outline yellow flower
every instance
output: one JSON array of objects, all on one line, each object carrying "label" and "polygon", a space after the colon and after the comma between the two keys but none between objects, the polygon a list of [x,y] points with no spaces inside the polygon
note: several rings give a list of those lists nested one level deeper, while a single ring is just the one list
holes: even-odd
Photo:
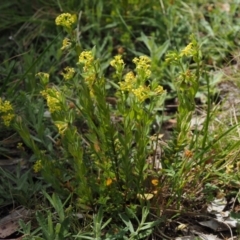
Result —
[{"label": "yellow flower", "polygon": [[133,60],[133,64],[134,63],[138,66],[150,66],[151,62],[151,59],[149,57],[145,56],[140,56],[139,58],[135,57]]},{"label": "yellow flower", "polygon": [[80,54],[78,63],[80,64],[84,64],[85,68],[87,66],[91,66],[93,63],[94,59],[93,55],[91,51],[84,51]]},{"label": "yellow flower", "polygon": [[[93,85],[95,83],[97,74],[96,75],[96,70],[95,66],[96,66],[94,59],[94,57],[92,51],[84,51],[80,54],[79,59],[77,64],[82,64],[83,66],[83,74],[84,80],[90,91],[90,94],[91,98],[94,98],[95,96]],[[101,79],[96,79],[99,80]]]},{"label": "yellow flower", "polygon": [[83,68],[84,76],[86,84],[89,86],[90,90],[92,90],[91,87],[93,83],[95,80],[96,76],[95,71],[96,71],[94,65],[94,57],[92,51],[84,51],[80,54],[78,64],[80,64],[84,65]]},{"label": "yellow flower", "polygon": [[59,15],[55,20],[56,25],[59,25],[67,28],[71,28],[73,24],[77,21],[77,16],[74,14],[66,13],[62,13],[64,14]]},{"label": "yellow flower", "polygon": [[69,38],[64,38],[62,42],[62,45],[61,50],[64,50],[69,48],[69,46],[70,48],[72,44]]},{"label": "yellow flower", "polygon": [[42,165],[42,160],[37,160],[34,165],[33,168],[34,172],[36,173],[42,170],[43,166]]},{"label": "yellow flower", "polygon": [[91,91],[93,91],[92,86],[96,79],[96,74],[94,73],[90,73],[86,75],[84,79],[86,83],[90,88]]},{"label": "yellow flower", "polygon": [[0,112],[2,116],[1,117],[5,126],[9,126],[10,124],[10,123],[15,116],[15,114],[13,112],[13,108],[10,102],[6,100],[7,101],[3,101],[0,97]]},{"label": "yellow flower", "polygon": [[136,67],[140,69],[140,68],[144,69],[148,69],[149,68],[151,63],[151,59],[149,57],[145,56],[140,56],[139,58],[135,57],[133,60],[133,63],[135,63]]},{"label": "yellow flower", "polygon": [[227,165],[226,168],[226,173],[229,174],[233,172],[233,170],[234,166],[232,165]]},{"label": "yellow flower", "polygon": [[114,140],[114,143],[116,151],[120,151],[122,147],[120,140],[118,138]]},{"label": "yellow flower", "polygon": [[5,113],[6,113],[13,110],[12,106],[10,102],[6,100],[7,101],[3,101],[0,97],[0,112]]},{"label": "yellow flower", "polygon": [[151,65],[151,59],[149,57],[145,56],[140,56],[139,58],[135,58],[133,59],[133,63],[135,63],[136,67],[136,69],[135,67],[137,73],[140,77],[141,78],[143,79],[141,80],[145,80],[145,79],[150,77],[151,73],[151,69],[150,71]]},{"label": "yellow flower", "polygon": [[94,91],[91,87],[90,90],[90,96],[93,100],[95,96]]},{"label": "yellow flower", "polygon": [[122,58],[122,55],[118,55],[113,58],[115,59],[111,61],[110,64],[112,67],[117,68],[118,68],[119,65],[124,65],[124,62]]},{"label": "yellow flower", "polygon": [[193,47],[193,43],[189,43],[180,53],[181,58],[183,56],[192,56],[194,51]]},{"label": "yellow flower", "polygon": [[68,127],[68,123],[59,121],[55,121],[54,123],[58,129],[59,133],[62,135],[63,135],[65,131],[66,131]]},{"label": "yellow flower", "polygon": [[142,86],[140,86],[137,88],[132,90],[133,93],[140,103],[147,99],[149,97],[150,93],[150,89],[148,87],[144,86],[140,85]]},{"label": "yellow flower", "polygon": [[70,67],[66,67],[65,69],[64,67],[64,72],[60,73],[62,74],[64,79],[67,80],[68,80],[72,79],[75,73],[75,69]]},{"label": "yellow flower", "polygon": [[157,94],[162,94],[163,92],[164,91],[162,86],[160,85],[158,86],[154,89],[154,92]]},{"label": "yellow flower", "polygon": [[133,72],[132,71],[128,73],[127,73],[125,77],[125,82],[129,83],[133,83],[132,84],[136,82],[136,79]]},{"label": "yellow flower", "polygon": [[124,62],[122,58],[122,55],[118,55],[114,57],[114,58],[110,63],[110,64],[114,69],[115,67],[116,73],[116,74],[121,75],[123,71],[125,63],[124,65]]},{"label": "yellow flower", "polygon": [[136,77],[135,77],[133,72],[132,71],[128,73],[125,76],[125,80],[121,82],[119,82],[120,90],[123,91],[131,91],[134,87],[135,82],[136,84]]},{"label": "yellow flower", "polygon": [[47,100],[47,104],[49,108],[49,111],[52,113],[58,111],[62,110],[61,109],[61,105],[60,107],[61,101],[61,96],[60,91],[59,93],[56,89],[50,88],[46,90],[44,90],[40,92],[43,97]]},{"label": "yellow flower", "polygon": [[109,177],[106,181],[106,186],[110,186],[112,183],[112,179],[110,178]]},{"label": "yellow flower", "polygon": [[46,85],[49,81],[49,74],[48,73],[40,72],[35,75],[35,76],[39,77],[42,84]]},{"label": "yellow flower", "polygon": [[131,91],[132,89],[132,84],[129,82],[119,82],[120,90],[123,91]]},{"label": "yellow flower", "polygon": [[22,150],[20,151],[25,151],[25,147],[24,149],[23,144],[24,143],[20,142],[17,144],[17,149]]},{"label": "yellow flower", "polygon": [[9,126],[10,124],[10,123],[15,116],[15,115],[11,113],[8,113],[6,114],[1,117],[3,120],[5,126]]},{"label": "yellow flower", "polygon": [[166,56],[165,60],[167,63],[174,62],[178,61],[180,58],[179,54],[175,52],[169,52],[171,53],[167,53]]}]

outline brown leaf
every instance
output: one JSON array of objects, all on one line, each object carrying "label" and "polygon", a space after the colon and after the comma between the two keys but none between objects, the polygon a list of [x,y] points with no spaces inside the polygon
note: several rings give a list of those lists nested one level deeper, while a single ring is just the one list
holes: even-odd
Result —
[{"label": "brown leaf", "polygon": [[0,226],[0,237],[4,238],[12,234],[17,231],[17,230],[19,226],[18,227],[18,222],[17,222],[13,220],[12,220],[8,222],[7,222],[4,224]]},{"label": "brown leaf", "polygon": [[30,210],[24,209],[25,208],[21,208],[17,210],[14,210],[8,215],[1,219],[0,220],[0,237],[3,238],[9,236],[18,230],[19,224],[18,226],[18,222],[20,219],[24,219],[23,220],[30,216]]}]

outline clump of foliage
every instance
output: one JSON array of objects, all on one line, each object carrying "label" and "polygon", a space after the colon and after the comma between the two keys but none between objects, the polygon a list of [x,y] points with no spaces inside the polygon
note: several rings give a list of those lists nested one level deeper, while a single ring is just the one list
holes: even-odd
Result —
[{"label": "clump of foliage", "polygon": [[[22,156],[30,155],[31,170],[25,175],[29,178],[29,173],[34,172],[34,179],[42,184],[42,195],[43,206],[51,206],[53,211],[36,207],[36,217],[39,227],[32,227],[31,223],[20,223],[26,239],[120,239],[143,239],[150,235],[155,228],[161,228],[161,223],[166,223],[165,214],[166,209],[171,207],[173,211],[180,214],[180,209],[188,209],[189,203],[201,195],[205,186],[224,186],[236,181],[239,176],[233,179],[230,176],[238,160],[235,156],[239,141],[234,142],[232,147],[222,141],[228,134],[232,134],[237,125],[223,130],[216,135],[209,130],[214,115],[211,111],[211,86],[207,63],[209,63],[208,56],[201,53],[207,51],[195,35],[191,35],[185,47],[185,40],[178,36],[180,31],[167,38],[174,29],[169,27],[159,45],[155,41],[155,36],[147,36],[142,31],[134,47],[132,45],[135,32],[124,20],[132,20],[127,10],[129,6],[133,12],[139,10],[129,1],[111,8],[110,18],[105,18],[101,10],[102,1],[98,1],[95,23],[108,22],[107,28],[115,24],[122,24],[118,29],[122,34],[115,56],[111,57],[113,50],[110,34],[104,41],[94,42],[94,48],[87,45],[80,36],[80,20],[87,21],[90,17],[70,13],[63,13],[56,17],[55,23],[62,31],[43,51],[22,77],[24,85],[17,81],[15,87],[21,86],[24,91],[20,91],[19,97],[12,93],[14,88],[9,88],[11,73],[15,67],[14,62],[10,67],[10,72],[2,86],[9,90],[0,97],[1,126],[7,131],[17,133],[26,148],[19,144]],[[173,90],[178,100],[174,130],[169,139],[162,141],[162,135],[166,101],[173,97],[169,87]],[[201,129],[192,128],[191,122],[196,110],[196,97],[203,85],[207,99],[203,108],[207,113]],[[162,5],[162,22],[166,21],[168,14],[173,17],[180,5],[171,3]],[[52,51],[57,51],[54,59],[58,64],[48,68],[39,62]],[[143,45],[147,47],[150,56],[137,52]],[[175,41],[178,50],[167,51]],[[125,54],[125,49],[134,49],[130,55]],[[226,147],[226,151],[215,154],[217,150]],[[85,29],[87,39],[91,38],[91,34]],[[138,2],[142,8],[149,3]],[[202,196],[201,200],[209,200],[209,196]],[[30,182],[39,189],[39,183]],[[36,196],[37,192],[32,190],[30,194]],[[219,56],[213,59],[217,65]],[[96,32],[101,35],[99,25]],[[18,108],[23,101],[25,106]],[[108,44],[107,53],[103,51]],[[152,26],[150,35],[154,35]],[[6,175],[12,181],[12,176]],[[227,155],[230,160],[225,161]],[[32,62],[30,58],[25,61]],[[133,58],[130,62],[129,56]]]}]

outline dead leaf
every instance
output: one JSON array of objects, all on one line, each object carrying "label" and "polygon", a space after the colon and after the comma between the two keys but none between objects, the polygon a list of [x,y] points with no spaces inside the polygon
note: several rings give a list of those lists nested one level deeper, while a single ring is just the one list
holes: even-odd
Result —
[{"label": "dead leaf", "polygon": [[203,240],[222,240],[216,236],[217,235],[207,234],[198,234],[199,238]]},{"label": "dead leaf", "polygon": [[18,222],[14,221],[11,221],[7,222],[3,225],[0,226],[0,237],[4,238],[11,235],[12,234],[17,231],[17,230],[19,226],[18,227]]},{"label": "dead leaf", "polygon": [[198,223],[201,225],[207,227],[215,231],[224,231],[229,229],[227,225],[214,219],[207,221],[202,221]]},{"label": "dead leaf", "polygon": [[230,11],[230,4],[228,3],[224,3],[220,5],[221,10],[227,13],[231,12]]},{"label": "dead leaf", "polygon": [[223,197],[224,198],[217,199],[217,198],[213,200],[209,205],[208,203],[208,212],[213,214],[216,213],[221,213],[224,209],[226,206],[227,202],[225,198]]},{"label": "dead leaf", "polygon": [[[23,236],[20,236],[22,237],[12,239],[8,239],[9,240],[22,240],[23,238]],[[6,240],[6,239],[2,239],[2,237],[0,240]]]},{"label": "dead leaf", "polygon": [[195,240],[196,238],[194,235],[193,236],[189,236],[179,237],[175,238],[175,240]]},{"label": "dead leaf", "polygon": [[1,219],[0,220],[0,236],[1,238],[5,238],[8,236],[9,236],[18,230],[19,226],[18,222],[20,219],[24,219],[23,220],[30,216],[30,210],[28,210],[24,208],[20,208],[20,209],[13,210],[10,214]]}]

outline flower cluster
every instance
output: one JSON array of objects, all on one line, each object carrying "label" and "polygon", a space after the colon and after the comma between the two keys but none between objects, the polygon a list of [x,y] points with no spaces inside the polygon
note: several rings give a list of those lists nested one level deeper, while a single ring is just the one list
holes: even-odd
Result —
[{"label": "flower cluster", "polygon": [[[148,57],[144,56],[140,56],[139,58],[134,58],[133,61],[136,65],[136,66],[135,70],[137,74],[135,77],[135,75],[132,71],[127,73],[125,76],[124,81],[119,82],[119,90],[127,92],[132,93],[137,100],[137,101],[141,103],[145,101],[148,97],[159,95],[163,93],[164,91],[162,86],[155,86],[155,88],[147,86],[145,84],[146,79],[150,77],[151,73],[150,66],[151,61]],[[123,71],[124,63],[120,55],[117,55],[110,63],[110,65],[117,69],[121,67]]]},{"label": "flower cluster", "polygon": [[138,58],[136,57],[133,59],[133,63],[135,63],[137,67],[135,68],[138,69],[147,69],[149,68],[151,63],[151,59],[149,57],[145,56],[141,56]]},{"label": "flower cluster", "polygon": [[168,63],[172,62],[176,62],[180,60],[180,57],[178,53],[176,52],[170,52],[166,54],[165,62],[166,61]]},{"label": "flower cluster", "polygon": [[34,165],[33,168],[34,172],[37,173],[41,171],[43,167],[42,164],[42,160],[37,160]]},{"label": "flower cluster", "polygon": [[94,57],[91,51],[84,51],[80,54],[78,64],[83,64],[84,66],[84,70],[85,72],[89,69],[87,68],[91,68],[93,66],[94,58]]},{"label": "flower cluster", "polygon": [[64,67],[64,72],[60,73],[62,74],[64,79],[67,80],[68,80],[72,79],[75,73],[75,69],[70,67],[66,67],[65,69]]},{"label": "flower cluster", "polygon": [[165,91],[164,90],[163,87],[160,85],[158,86],[154,89],[155,94],[158,94],[156,95],[161,94]]},{"label": "flower cluster", "polygon": [[77,18],[75,14],[66,13],[62,13],[64,14],[59,15],[55,20],[56,25],[62,26],[67,28],[71,28],[73,24],[77,21]]},{"label": "flower cluster", "polygon": [[47,100],[47,104],[51,113],[62,110],[61,109],[61,93],[55,89],[53,88],[49,88],[40,92],[43,97]]},{"label": "flower cluster", "polygon": [[142,80],[143,81],[144,81],[148,78],[149,78],[151,74],[151,69],[150,71],[151,65],[151,61],[149,57],[145,56],[140,56],[139,58],[135,58],[133,59],[133,63],[135,63],[136,67],[136,69],[135,67],[137,73]]},{"label": "flower cluster", "polygon": [[61,50],[64,50],[70,48],[72,44],[69,38],[64,38],[62,42],[62,45]]},{"label": "flower cluster", "polygon": [[124,68],[124,62],[122,58],[122,55],[118,55],[114,57],[114,58],[110,63],[110,65],[116,69],[116,73],[118,74],[121,74]]},{"label": "flower cluster", "polygon": [[124,65],[124,62],[122,58],[122,55],[118,55],[114,57],[114,58],[110,63],[111,66],[115,68],[117,68],[119,64],[120,65]]},{"label": "flower cluster", "polygon": [[197,47],[194,39],[193,38],[192,42],[191,42],[183,49],[179,52],[171,52],[166,55],[166,59],[164,60],[168,63],[171,62],[175,62],[175,63],[179,61],[181,58],[185,56],[186,57],[193,57],[193,59],[196,55],[198,50],[197,51]]},{"label": "flower cluster", "polygon": [[94,96],[93,85],[96,79],[96,72],[94,64],[94,57],[92,51],[84,51],[80,54],[78,64],[82,64],[83,66],[83,70],[85,82],[88,86],[90,90],[91,95]]},{"label": "flower cluster", "polygon": [[0,97],[0,109],[1,117],[4,123],[4,125],[9,126],[10,124],[10,123],[15,116],[13,112],[13,108],[10,102],[8,101],[3,101]]},{"label": "flower cluster", "polygon": [[226,166],[226,173],[229,174],[233,173],[234,171],[234,165],[230,164]]},{"label": "flower cluster", "polygon": [[19,142],[17,145],[17,149],[22,150],[20,151],[25,151],[25,149],[22,142]]},{"label": "flower cluster", "polygon": [[140,103],[144,101],[150,96],[150,92],[151,92],[149,88],[150,87],[143,86],[141,85],[137,88],[132,90],[132,92],[138,100]]},{"label": "flower cluster", "polygon": [[66,131],[68,127],[68,123],[66,122],[59,121],[55,121],[54,123],[57,128],[58,128],[58,132],[62,135],[63,135],[65,131]]},{"label": "flower cluster", "polygon": [[0,97],[0,112],[5,113],[9,112],[9,111],[13,110],[11,103],[8,101],[3,101]]},{"label": "flower cluster", "polygon": [[193,43],[192,42],[190,43],[182,50],[181,49],[180,56],[180,57],[187,56],[193,56],[195,52],[195,51],[193,47]]},{"label": "flower cluster", "polygon": [[125,81],[119,82],[120,90],[125,91],[131,91],[133,88],[136,82],[136,77],[135,77],[133,72],[132,71],[128,73],[127,73],[125,77]]},{"label": "flower cluster", "polygon": [[45,85],[49,82],[49,74],[48,73],[40,72],[35,75],[38,77],[39,77],[42,84]]},{"label": "flower cluster", "polygon": [[186,91],[186,90],[191,88],[195,89],[196,86],[197,88],[198,83],[196,79],[196,77],[188,68],[185,72],[181,72],[179,75],[177,84],[178,84],[180,92],[181,91]]}]

